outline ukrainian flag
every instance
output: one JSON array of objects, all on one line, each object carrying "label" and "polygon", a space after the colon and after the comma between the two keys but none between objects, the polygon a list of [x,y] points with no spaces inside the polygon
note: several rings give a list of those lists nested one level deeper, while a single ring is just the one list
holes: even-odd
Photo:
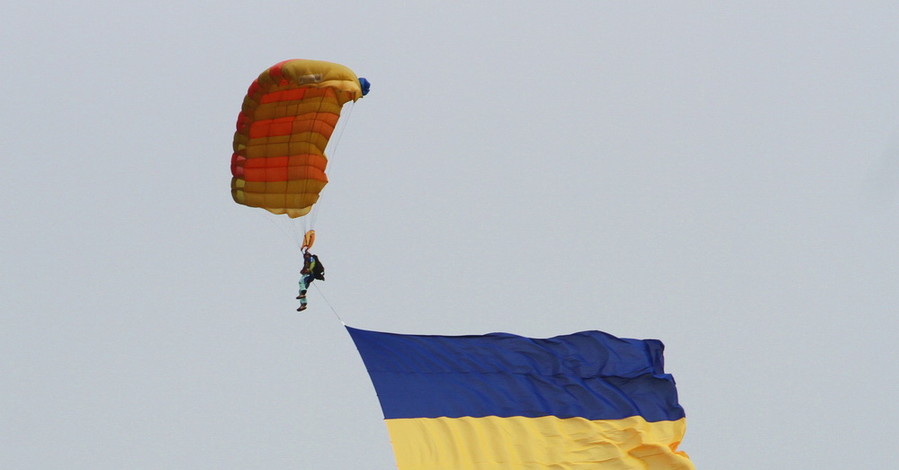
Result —
[{"label": "ukrainian flag", "polygon": [[686,453],[676,450],[685,432],[685,415],[678,403],[674,379],[663,371],[663,344],[657,340],[622,339],[596,330],[544,339],[534,339],[503,333],[474,336],[443,336],[409,335],[368,331],[347,327],[365,364],[379,398],[393,446],[399,470],[537,470],[549,469],[604,470],[694,470]]}]

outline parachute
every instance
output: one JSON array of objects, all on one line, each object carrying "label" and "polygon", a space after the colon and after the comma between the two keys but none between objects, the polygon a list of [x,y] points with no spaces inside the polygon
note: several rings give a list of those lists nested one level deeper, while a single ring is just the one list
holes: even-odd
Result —
[{"label": "parachute", "polygon": [[285,214],[292,219],[307,215],[319,198],[319,194],[328,181],[325,171],[328,160],[324,152],[345,103],[357,101],[368,92],[369,84],[365,78],[359,78],[347,67],[329,62],[309,60],[287,60],[274,65],[265,71],[250,85],[238,117],[233,141],[231,193],[235,203],[261,208],[275,214]]},{"label": "parachute", "polygon": [[663,345],[660,341],[619,338],[599,331],[587,331],[545,339],[527,338],[506,333],[464,336],[438,336],[385,333],[347,327],[372,381],[384,415],[399,470],[440,469],[467,470],[616,469],[695,470],[687,454],[677,450],[686,429],[685,413],[678,403],[673,377],[663,372]]}]

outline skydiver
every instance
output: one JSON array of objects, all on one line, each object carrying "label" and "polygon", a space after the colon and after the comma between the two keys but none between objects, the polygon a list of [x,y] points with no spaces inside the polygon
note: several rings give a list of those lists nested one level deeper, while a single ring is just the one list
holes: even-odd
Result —
[{"label": "skydiver", "polygon": [[308,249],[303,249],[303,255],[304,261],[299,282],[299,294],[296,298],[300,301],[300,306],[296,311],[304,311],[307,307],[307,303],[306,296],[308,288],[315,279],[324,280],[324,268],[317,256],[309,252]]}]

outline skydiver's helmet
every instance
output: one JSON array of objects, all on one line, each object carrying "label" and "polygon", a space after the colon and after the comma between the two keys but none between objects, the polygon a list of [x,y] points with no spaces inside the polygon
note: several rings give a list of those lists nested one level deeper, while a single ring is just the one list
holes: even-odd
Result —
[{"label": "skydiver's helmet", "polygon": [[369,81],[365,78],[363,77],[359,77],[359,81],[361,88],[362,94],[363,96],[367,95],[370,90],[371,85]]}]

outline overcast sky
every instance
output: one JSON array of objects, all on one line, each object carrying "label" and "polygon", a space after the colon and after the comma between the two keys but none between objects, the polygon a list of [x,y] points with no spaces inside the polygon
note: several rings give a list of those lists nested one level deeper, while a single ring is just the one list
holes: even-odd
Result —
[{"label": "overcast sky", "polygon": [[[621,337],[662,339],[689,423],[682,446],[700,469],[870,469],[894,466],[899,321],[899,197],[899,9],[894,1],[794,2],[603,1],[561,2],[70,2],[41,0],[5,4],[0,35],[0,137],[4,148],[0,274],[0,467],[7,469],[388,469],[396,467],[374,389],[338,316],[353,327],[402,333],[473,334],[503,331],[539,338],[595,328]],[[344,63],[372,82],[372,93],[354,105],[332,160],[318,215],[316,249],[329,272],[310,297],[310,309],[299,315],[294,297],[300,257],[292,238],[262,211],[234,204],[229,194],[231,139],[243,95],[254,78],[272,64],[291,57]]]}]

